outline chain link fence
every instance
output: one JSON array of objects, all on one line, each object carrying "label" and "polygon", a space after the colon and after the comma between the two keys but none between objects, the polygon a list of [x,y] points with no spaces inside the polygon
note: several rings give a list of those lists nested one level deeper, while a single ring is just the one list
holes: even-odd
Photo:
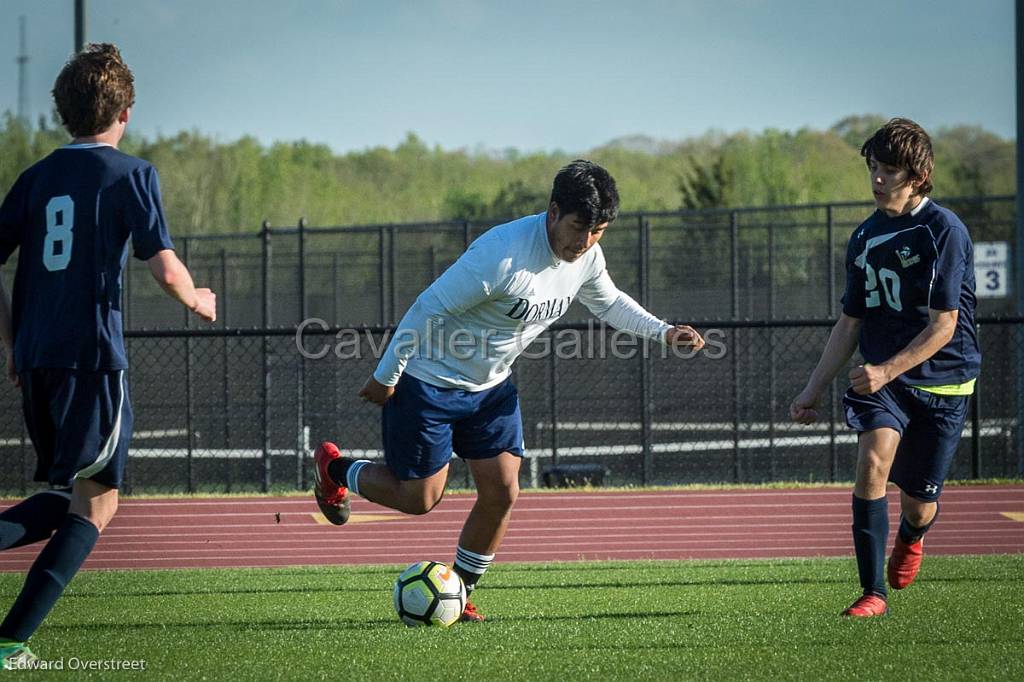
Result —
[{"label": "chain link fence", "polygon": [[[691,359],[599,326],[578,303],[516,363],[513,374],[521,395],[527,450],[522,485],[542,485],[553,470],[582,473],[607,485],[655,485],[699,482],[832,481],[853,479],[857,439],[842,421],[843,372],[826,397],[820,424],[800,427],[788,421],[788,403],[804,384],[826,341],[845,281],[844,258],[848,236],[872,208],[866,203],[757,209],[622,215],[601,241],[616,284],[664,319],[696,325],[709,337],[708,349]],[[266,226],[257,234],[177,239],[177,248],[199,283],[217,290],[221,316],[214,328],[200,326],[160,292],[143,264],[133,261],[126,274],[124,309],[136,420],[126,483],[127,492],[240,492],[305,489],[312,484],[308,452],[321,439],[335,439],[347,452],[380,458],[379,408],[359,400],[356,393],[374,369],[379,350],[406,308],[490,224],[444,223],[313,229],[300,222],[296,228]],[[1024,327],[1012,297],[979,299],[979,330],[984,356],[983,370],[952,478],[1018,476],[1022,469],[1020,421]],[[0,493],[21,494],[33,488],[34,453],[22,426],[18,391],[6,383],[0,391],[0,465],[6,473]],[[1011,197],[944,201],[965,219],[976,241],[1013,241],[1014,205]],[[470,486],[467,469],[455,458],[450,476],[452,486]]]}]

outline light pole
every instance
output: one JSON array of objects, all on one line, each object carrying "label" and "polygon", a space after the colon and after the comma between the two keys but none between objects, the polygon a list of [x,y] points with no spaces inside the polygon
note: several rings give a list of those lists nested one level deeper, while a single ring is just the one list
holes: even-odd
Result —
[{"label": "light pole", "polygon": [[75,50],[75,54],[81,52],[85,44],[86,29],[85,4],[85,0],[74,0],[75,25],[74,29]]}]

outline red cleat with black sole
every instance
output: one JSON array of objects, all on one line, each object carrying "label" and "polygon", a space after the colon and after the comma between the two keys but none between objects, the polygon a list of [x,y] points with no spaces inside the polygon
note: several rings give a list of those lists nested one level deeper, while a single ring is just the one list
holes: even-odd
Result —
[{"label": "red cleat with black sole", "polygon": [[328,470],[328,464],[342,456],[335,443],[323,442],[314,450],[314,494],[320,511],[329,522],[335,525],[344,525],[350,517],[350,500],[346,487],[337,485],[330,476]]},{"label": "red cleat with black sole", "polygon": [[478,612],[474,604],[467,600],[462,614],[460,618],[460,622],[483,622],[486,620],[484,615]]}]

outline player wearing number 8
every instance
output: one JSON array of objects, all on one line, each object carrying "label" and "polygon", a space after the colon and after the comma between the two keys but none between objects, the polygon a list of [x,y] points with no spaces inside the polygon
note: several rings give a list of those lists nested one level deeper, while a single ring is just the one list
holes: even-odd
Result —
[{"label": "player wearing number 8", "polygon": [[915,578],[921,561],[924,534],[936,520],[941,489],[957,449],[981,359],[974,323],[975,289],[972,242],[966,227],[953,212],[928,199],[933,161],[930,137],[913,121],[896,118],[877,131],[863,146],[877,211],[856,229],[849,242],[846,264],[847,282],[842,311],[809,382],[790,407],[792,419],[803,424],[813,422],[821,395],[858,346],[865,363],[849,372],[851,387],[844,397],[847,424],[859,432],[856,480],[853,495],[853,533],[855,550],[863,594],[843,614],[858,617],[883,615],[889,610],[883,569],[888,532],[886,482],[893,481],[901,490],[901,522],[888,567],[889,585],[898,590],[908,586]]},{"label": "player wearing number 8", "polygon": [[125,374],[127,367],[121,311],[121,282],[130,240],[134,257],[146,261],[155,279],[168,294],[206,320],[215,320],[215,297],[209,289],[196,289],[186,267],[176,258],[164,218],[156,171],[149,163],[118,151],[134,100],[133,76],[114,45],[90,45],[63,68],[52,90],[57,110],[73,140],[23,172],[0,205],[0,266],[19,250],[12,307],[0,282],[0,339],[5,347],[7,377],[22,390],[25,423],[37,455],[36,479],[52,487],[0,513],[0,550],[49,539],[29,572],[23,589],[0,626],[0,668],[32,657],[25,643],[47,615],[115,513],[133,421]]}]

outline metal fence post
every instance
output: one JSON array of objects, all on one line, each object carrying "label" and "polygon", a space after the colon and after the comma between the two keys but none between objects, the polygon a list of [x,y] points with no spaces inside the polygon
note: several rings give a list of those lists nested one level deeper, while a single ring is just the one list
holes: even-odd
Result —
[{"label": "metal fence post", "polygon": [[[1016,244],[1014,261],[1016,269],[1015,285],[1016,310],[1017,316],[1024,316],[1024,0],[1016,0],[1015,7],[1016,102],[1016,121],[1017,125],[1016,146],[1016,209],[1015,224]],[[1018,474],[1024,475],[1024,398],[1024,327],[1018,325],[1015,333],[1017,370],[1016,375],[1016,441],[1018,460]]]},{"label": "metal fence post", "polygon": [[333,324],[337,325],[341,324],[340,296],[339,295],[340,284],[339,267],[339,255],[333,252],[332,257],[332,302]]},{"label": "metal fence post", "polygon": [[[193,349],[192,336],[185,336],[185,376],[186,410],[185,420],[186,428],[186,488],[189,493],[194,492],[193,452],[193,435],[194,431],[193,418],[194,407],[193,402],[192,361],[192,353]],[[191,240],[187,238],[182,238],[182,252],[184,264],[188,267],[191,263]],[[184,308],[184,325],[187,330],[192,328],[192,315],[190,309]]]},{"label": "metal fence post", "polygon": [[[768,432],[769,448],[769,476],[772,481],[776,479],[776,463],[775,424],[777,391],[776,380],[777,365],[776,356],[776,332],[774,327],[770,327],[768,331],[769,363],[768,387],[769,397],[768,403],[769,407]],[[768,287],[768,315],[770,320],[774,321],[776,316],[775,295],[774,255],[775,247],[775,225],[773,221],[768,227],[768,261],[767,265]]]},{"label": "metal fence post", "polygon": [[[731,355],[732,359],[733,432],[733,473],[734,481],[738,482],[742,480],[743,475],[740,446],[740,399],[739,378],[740,372],[738,347],[739,329],[733,326]],[[739,273],[738,214],[734,211],[730,211],[730,232],[732,307],[732,316],[734,321],[738,321],[740,316],[739,289],[738,279]]]},{"label": "metal fence post", "polygon": [[387,325],[387,317],[385,287],[386,287],[385,278],[385,228],[382,226],[378,228],[378,278],[380,286],[379,291],[379,324],[383,326]]},{"label": "metal fence post", "polygon": [[[652,482],[654,464],[652,442],[652,419],[651,360],[649,350],[649,343],[647,339],[640,339],[642,350],[640,357],[640,405],[642,459],[642,481],[645,486]],[[642,214],[638,220],[639,282],[640,305],[646,308],[649,304],[649,264],[650,253],[649,242],[650,238],[648,221]]]},{"label": "metal fence post", "polygon": [[[297,413],[297,430],[295,442],[296,466],[296,485],[298,490],[305,490],[305,469],[304,465],[305,455],[304,446],[305,418],[305,390],[306,360],[305,355],[299,353],[298,372],[296,387]],[[307,305],[305,268],[306,250],[306,230],[307,222],[304,217],[300,217],[298,224],[298,291],[300,324],[308,318],[308,310]]]},{"label": "metal fence post", "polygon": [[130,328],[131,320],[131,296],[130,298],[132,264],[133,258],[128,258],[122,273],[121,304],[123,329],[126,330]]},{"label": "metal fence post", "polygon": [[[262,397],[263,420],[262,427],[262,441],[263,475],[262,488],[263,492],[268,492],[272,484],[271,459],[271,411],[270,404],[272,383],[270,357],[269,337],[264,334],[262,344],[262,366],[263,374]],[[262,324],[265,330],[271,325],[270,273],[272,253],[271,248],[271,226],[269,221],[264,220],[261,233],[262,239]]]},{"label": "metal fence post", "polygon": [[390,312],[389,321],[392,325],[398,323],[397,310],[397,282],[396,259],[396,228],[392,226],[389,230],[388,263],[389,279],[389,293],[390,291],[389,304]]},{"label": "metal fence post", "polygon": [[826,303],[826,309],[829,315],[834,317],[835,311],[835,300],[836,296],[835,287],[836,272],[835,263],[834,209],[832,205],[826,206],[826,239],[827,259],[826,266],[828,279],[826,293],[827,298]]},{"label": "metal fence post", "polygon": [[[981,421],[981,381],[980,377],[976,380],[974,393],[971,397],[971,418],[972,428],[971,445],[972,449],[971,466],[971,478],[976,479],[981,477],[982,462]],[[981,345],[981,325],[977,324],[976,329],[979,346]]]},{"label": "metal fence post", "polygon": [[[223,421],[224,448],[231,449],[230,408],[231,401],[230,378],[230,357],[229,338],[226,334],[222,340],[222,365],[223,369],[221,405]],[[226,248],[220,248],[220,271],[221,293],[218,299],[218,315],[221,321],[221,329],[228,329],[230,325],[229,319],[230,311],[228,290],[229,286]],[[226,468],[226,481],[227,491],[230,492],[233,486],[233,463],[228,460]]]},{"label": "metal fence post", "polygon": [[26,426],[24,420],[21,420],[20,441],[20,447],[22,471],[21,482],[20,488],[22,496],[27,495],[27,486],[31,475],[30,472],[26,433]]},{"label": "metal fence post", "polygon": [[558,411],[557,353],[553,350],[549,354],[549,417],[551,425],[550,444],[551,442],[551,465],[554,466],[558,464]]},{"label": "metal fence post", "polygon": [[[230,363],[229,338],[225,335],[222,340],[223,369],[222,386],[222,413],[224,422],[223,431],[225,442],[225,447],[231,448],[230,417],[230,404],[231,400],[230,383]],[[220,261],[222,293],[218,298],[218,316],[220,317],[223,329],[230,328],[229,319],[230,311],[228,291],[229,287],[228,280],[227,253],[223,247],[220,251]]]},{"label": "metal fence post", "polygon": [[[339,255],[335,252],[332,256],[332,305],[334,317],[333,322],[334,325],[341,325],[341,320],[340,300],[339,291],[340,287],[339,266]],[[333,380],[334,405],[342,405],[341,380],[341,363],[331,361]]]},{"label": "metal fence post", "polygon": [[[835,275],[834,209],[832,205],[826,207],[826,219],[827,267],[828,277],[826,309],[831,320],[836,318]],[[829,435],[830,481],[835,482],[839,475],[836,423],[838,416],[838,408],[839,400],[837,384],[837,379],[832,380],[829,391],[830,399],[828,431]]]}]

